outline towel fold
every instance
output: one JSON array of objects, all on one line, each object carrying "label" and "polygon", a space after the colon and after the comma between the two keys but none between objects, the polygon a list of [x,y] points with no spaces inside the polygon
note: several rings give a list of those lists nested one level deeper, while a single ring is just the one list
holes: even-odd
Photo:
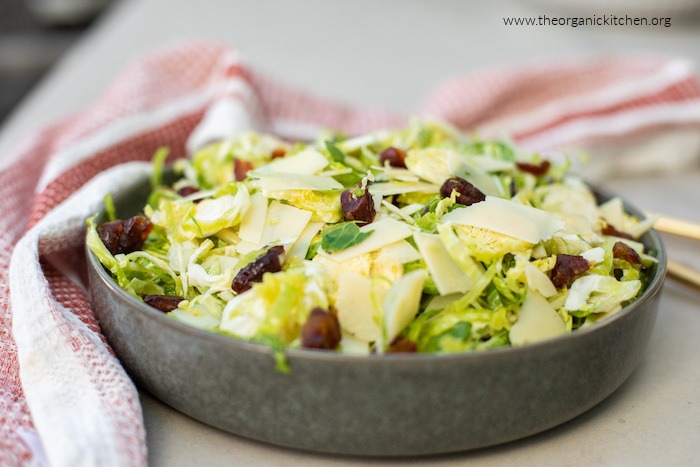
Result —
[{"label": "towel fold", "polygon": [[[89,304],[81,277],[84,218],[100,209],[104,194],[115,191],[149,172],[146,163],[158,147],[169,146],[172,159],[186,156],[189,150],[210,140],[253,128],[294,139],[311,139],[320,129],[331,128],[351,135],[406,124],[408,116],[377,109],[362,108],[331,102],[281,84],[248,68],[234,49],[214,43],[188,42],[154,53],[127,68],[103,97],[92,106],[36,133],[12,153],[11,162],[0,174],[0,465],[23,465],[41,461],[43,454],[51,465],[145,465],[146,457],[145,433],[137,391],[103,337]],[[448,121],[459,128],[490,136],[509,135],[524,147],[545,152],[574,147],[595,148],[592,167],[598,176],[647,170],[677,170],[696,163],[700,139],[700,84],[691,65],[685,60],[642,56],[589,58],[501,68],[453,79],[436,88],[414,114]]]}]

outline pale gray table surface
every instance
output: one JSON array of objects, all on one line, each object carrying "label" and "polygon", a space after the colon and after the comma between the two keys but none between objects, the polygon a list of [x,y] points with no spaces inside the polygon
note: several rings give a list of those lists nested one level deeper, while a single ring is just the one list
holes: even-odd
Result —
[{"label": "pale gray table surface", "polygon": [[[700,20],[674,16],[671,28],[633,28],[505,27],[501,17],[557,13],[548,3],[371,0],[345,1],[215,1],[132,0],[120,3],[73,49],[0,128],[0,155],[4,155],[32,131],[97,99],[121,68],[143,53],[182,38],[213,38],[238,46],[256,67],[291,83],[343,101],[381,106],[407,113],[418,106],[430,87],[449,77],[491,66],[551,57],[566,57],[615,52],[646,52],[685,56],[700,63]],[[700,293],[668,280],[650,346],[636,371],[616,393],[587,413],[559,427],[524,440],[471,453],[401,461],[406,464],[545,465],[700,465]],[[395,464],[399,461],[340,458],[280,449],[236,437],[207,426],[177,412],[142,391],[151,465],[336,465]],[[619,180],[608,184],[643,207],[700,220],[700,171],[694,170],[683,175]],[[699,244],[668,237],[670,256],[700,265]]]}]

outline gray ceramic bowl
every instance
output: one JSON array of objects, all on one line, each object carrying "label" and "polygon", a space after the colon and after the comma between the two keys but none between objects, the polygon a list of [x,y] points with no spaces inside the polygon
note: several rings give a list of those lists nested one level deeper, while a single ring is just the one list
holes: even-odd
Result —
[{"label": "gray ceramic bowl", "polygon": [[[637,365],[647,345],[655,320],[667,261],[660,238],[653,230],[642,238],[647,247],[657,252],[660,260],[644,296],[609,319],[593,327],[541,343],[477,353],[443,355],[421,354],[400,354],[363,357],[342,355],[327,351],[289,350],[287,356],[292,372],[286,375],[275,370],[270,348],[189,327],[136,300],[119,288],[88,250],[91,300],[103,331],[120,360],[135,381],[170,406],[205,423],[248,438],[303,450],[369,456],[410,456],[463,451],[506,442],[544,431],[578,416],[606,398],[625,381]],[[114,196],[120,216],[134,215],[145,202],[149,185],[144,181],[127,192]],[[601,200],[610,197],[598,189]],[[640,215],[628,206],[629,212]]]}]

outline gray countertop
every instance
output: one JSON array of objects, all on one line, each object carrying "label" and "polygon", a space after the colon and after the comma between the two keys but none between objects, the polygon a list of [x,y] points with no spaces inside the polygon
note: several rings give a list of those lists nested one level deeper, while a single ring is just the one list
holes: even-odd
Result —
[{"label": "gray countertop", "polygon": [[[127,0],[116,5],[53,70],[0,128],[0,154],[5,154],[30,132],[95,100],[129,61],[159,46],[188,38],[217,39],[237,46],[257,68],[284,81],[341,101],[384,107],[406,113],[417,108],[432,86],[447,78],[489,66],[522,62],[537,58],[568,57],[614,52],[621,53],[644,52],[685,56],[700,64],[700,22],[696,16],[674,15],[671,27],[576,28],[564,27],[505,27],[503,16],[557,15],[553,2],[490,2],[394,0],[320,1],[306,0],[293,2],[244,0],[233,1]],[[592,410],[570,422],[539,435],[505,445],[464,454],[402,461],[409,464],[551,465],[700,465],[700,451],[697,445],[700,422],[700,355],[697,335],[700,328],[700,292],[668,280],[651,343],[639,367],[619,390]],[[202,424],[169,408],[146,393],[141,393],[152,465],[361,465],[392,462],[324,456],[281,449],[236,437]],[[606,183],[641,206],[700,221],[700,170],[681,175],[615,180]],[[700,249],[690,241],[667,237],[670,256],[700,265]]]}]

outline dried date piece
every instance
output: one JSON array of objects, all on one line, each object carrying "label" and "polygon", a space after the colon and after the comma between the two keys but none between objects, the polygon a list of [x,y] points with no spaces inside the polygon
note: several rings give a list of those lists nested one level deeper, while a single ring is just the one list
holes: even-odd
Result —
[{"label": "dried date piece", "polygon": [[516,163],[516,167],[521,171],[529,173],[536,176],[541,176],[546,174],[549,170],[551,166],[550,161],[545,160],[538,164],[524,163],[520,162]]},{"label": "dried date piece", "polygon": [[143,295],[142,298],[145,303],[154,308],[165,313],[171,312],[178,307],[179,303],[186,299],[180,296],[156,295]]},{"label": "dried date piece", "polygon": [[149,219],[142,215],[138,215],[125,220],[123,221],[123,230],[119,237],[119,253],[128,253],[139,250],[143,247],[145,241],[152,230],[153,226]]},{"label": "dried date piece", "polygon": [[115,220],[115,221],[103,223],[97,227],[97,231],[100,238],[107,249],[115,256],[119,251],[119,237],[123,230],[123,220]]},{"label": "dried date piece", "polygon": [[271,155],[271,159],[283,158],[286,154],[286,149],[282,147],[277,147],[272,151]]},{"label": "dried date piece", "polygon": [[303,348],[320,349],[335,349],[339,345],[341,338],[341,331],[338,319],[334,313],[325,310],[319,307],[312,310],[301,330],[301,344]]},{"label": "dried date piece", "polygon": [[382,166],[387,162],[393,167],[406,168],[405,161],[405,152],[398,148],[393,147],[389,147],[383,151],[379,155],[379,161]]},{"label": "dried date piece", "polygon": [[643,264],[641,258],[637,252],[632,248],[628,245],[623,242],[619,241],[613,245],[613,257],[619,259],[625,260],[630,264],[636,264],[638,265]]},{"label": "dried date piece", "polygon": [[397,353],[410,353],[417,352],[417,344],[413,341],[402,336],[397,336],[391,343],[388,348],[386,352]]},{"label": "dried date piece", "polygon": [[142,215],[138,215],[125,220],[118,220],[101,224],[97,227],[97,231],[100,238],[109,251],[114,255],[121,253],[129,253],[141,249],[145,241],[152,230],[153,226],[149,219]]},{"label": "dried date piece", "polygon": [[632,236],[624,232],[620,231],[612,225],[608,223],[602,230],[602,234],[605,235],[614,236],[631,240],[637,240]]},{"label": "dried date piece", "polygon": [[447,198],[451,196],[453,189],[457,192],[456,202],[463,205],[468,206],[485,200],[485,194],[471,184],[467,181],[459,177],[453,177],[446,180],[440,188],[440,193],[443,198]]},{"label": "dried date piece", "polygon": [[[374,206],[374,202],[368,189],[361,190],[361,186],[356,188],[351,188],[343,191],[340,198],[343,215],[345,221],[359,221],[365,223],[371,223],[375,217],[376,211]],[[363,191],[362,195],[356,196],[355,192],[360,190]]]},{"label": "dried date piece", "polygon": [[241,181],[245,180],[249,171],[253,169],[253,164],[249,161],[238,159],[234,159],[234,173],[236,181]]},{"label": "dried date piece", "polygon": [[554,266],[550,273],[550,277],[555,287],[560,288],[570,285],[574,279],[585,272],[590,268],[590,264],[586,259],[581,256],[577,256],[564,254],[558,254],[556,257],[556,261]]},{"label": "dried date piece", "polygon": [[261,282],[264,273],[268,272],[273,273],[281,271],[283,261],[284,247],[279,245],[271,248],[265,253],[241,269],[234,278],[232,284],[232,289],[237,293],[242,293],[248,290],[252,287],[251,283],[256,282]]},{"label": "dried date piece", "polygon": [[177,194],[183,197],[186,197],[198,192],[200,191],[196,187],[190,186],[184,186],[176,191]]}]

